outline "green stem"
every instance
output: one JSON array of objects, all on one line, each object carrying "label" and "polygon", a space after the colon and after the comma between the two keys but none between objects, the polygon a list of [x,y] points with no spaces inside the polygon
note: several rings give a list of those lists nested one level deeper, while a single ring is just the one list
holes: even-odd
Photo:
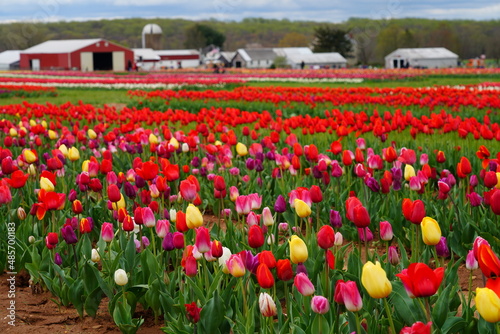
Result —
[{"label": "green stem", "polygon": [[497,334],[500,334],[500,322],[497,322],[495,328],[496,326],[496,330]]},{"label": "green stem", "polygon": [[384,306],[389,320],[391,331],[392,334],[397,334],[392,317],[391,311],[388,304],[387,299],[388,298],[383,298]]},{"label": "green stem", "polygon": [[78,262],[76,250],[75,244],[71,245],[73,246],[74,257],[76,269],[77,274],[79,271]]},{"label": "green stem", "polygon": [[365,252],[365,262],[368,262],[369,258],[368,255],[368,246],[367,233],[366,228],[367,230],[366,226],[363,231],[364,235]]},{"label": "green stem", "polygon": [[356,321],[356,334],[360,334],[362,333],[361,330],[361,326],[359,316],[357,312],[354,312],[355,317]]},{"label": "green stem", "polygon": [[153,230],[153,228],[150,228],[150,230],[153,248],[153,253],[156,258],[156,240]]}]

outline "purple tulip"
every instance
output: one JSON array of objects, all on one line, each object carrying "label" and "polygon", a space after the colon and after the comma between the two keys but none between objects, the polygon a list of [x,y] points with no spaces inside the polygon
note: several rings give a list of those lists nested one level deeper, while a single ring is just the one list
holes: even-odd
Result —
[{"label": "purple tulip", "polygon": [[436,251],[437,255],[441,257],[446,258],[450,256],[450,252],[448,247],[446,237],[444,237],[442,236],[439,242],[435,247],[436,247]]},{"label": "purple tulip", "polygon": [[61,229],[61,235],[67,244],[75,244],[78,240],[74,230],[73,229],[71,225],[64,225]]},{"label": "purple tulip", "polygon": [[274,211],[277,212],[282,213],[286,211],[286,202],[283,196],[281,195],[279,195],[276,200],[274,207]]},{"label": "purple tulip", "polygon": [[331,226],[337,229],[341,228],[342,226],[342,218],[339,211],[333,210],[334,209],[330,210],[330,222]]}]

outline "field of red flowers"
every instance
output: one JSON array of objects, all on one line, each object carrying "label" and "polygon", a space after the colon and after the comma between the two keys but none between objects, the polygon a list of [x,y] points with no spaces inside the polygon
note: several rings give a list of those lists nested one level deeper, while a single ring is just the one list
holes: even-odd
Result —
[{"label": "field of red flowers", "polygon": [[[28,96],[21,104],[1,105],[0,170],[0,209],[5,220],[0,226],[0,262],[7,280],[7,313],[2,327],[28,332],[31,324],[15,310],[22,310],[18,280],[28,280],[31,292],[52,296],[50,302],[64,310],[76,310],[77,316],[69,322],[81,324],[81,331],[103,331],[103,311],[114,328],[124,333],[136,333],[140,328],[175,333],[500,333],[500,306],[500,246],[500,111],[499,88],[494,82],[456,87],[391,88],[250,87],[238,81],[239,87],[220,87],[230,82],[186,79],[188,86],[182,86],[182,73],[170,79],[181,86],[174,89],[134,86],[127,92],[131,102],[124,108],[77,103],[47,104],[31,103]],[[13,90],[58,93],[47,73],[33,78],[16,77]],[[59,77],[60,81],[82,85],[121,80],[105,74],[96,79]],[[124,76],[123,84],[142,79]]]}]

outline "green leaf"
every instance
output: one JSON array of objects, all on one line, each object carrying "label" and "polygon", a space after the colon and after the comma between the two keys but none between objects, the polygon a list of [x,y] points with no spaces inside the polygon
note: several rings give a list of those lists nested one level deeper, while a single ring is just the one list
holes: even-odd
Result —
[{"label": "green leaf", "polygon": [[399,318],[403,319],[403,322],[407,324],[412,324],[418,321],[423,321],[425,317],[420,309],[415,306],[414,300],[409,297],[408,296],[401,282],[392,282],[393,287],[393,291],[390,296],[390,301],[394,308]]},{"label": "green leaf", "polygon": [[82,317],[83,319],[83,293],[84,291],[83,284],[82,280],[76,280],[69,288],[69,299],[73,305],[76,309],[81,319]]},{"label": "green leaf", "polygon": [[84,304],[84,308],[86,313],[93,318],[95,318],[98,309],[102,299],[102,295],[103,293],[101,288],[96,286],[95,290],[90,293],[87,297]]},{"label": "green leaf", "polygon": [[446,320],[441,329],[441,330],[443,334],[454,333],[460,333],[467,326],[467,322],[463,319],[458,317],[451,317],[447,319]]},{"label": "green leaf", "polygon": [[219,328],[223,321],[226,310],[222,299],[221,299],[217,290],[216,289],[213,296],[203,307],[200,316],[200,321],[206,333],[214,333]]},{"label": "green leaf", "polygon": [[330,332],[330,328],[328,322],[322,315],[318,314],[317,314],[314,319],[312,324],[311,327],[310,333],[325,334],[331,333]]}]

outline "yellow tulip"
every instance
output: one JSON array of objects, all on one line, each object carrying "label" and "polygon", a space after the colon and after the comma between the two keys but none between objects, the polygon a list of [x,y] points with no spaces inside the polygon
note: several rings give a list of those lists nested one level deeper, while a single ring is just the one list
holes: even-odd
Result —
[{"label": "yellow tulip", "polygon": [[44,119],[41,123],[42,127],[46,129],[47,127],[48,126],[46,121]]},{"label": "yellow tulip", "polygon": [[58,138],[58,136],[57,132],[53,131],[54,130],[49,130],[48,133],[49,139],[54,140]]},{"label": "yellow tulip", "polygon": [[58,148],[65,157],[68,157],[68,149],[66,145],[64,144],[63,144],[58,147],[60,148]]},{"label": "yellow tulip", "polygon": [[29,123],[31,127],[35,126],[36,125],[36,121],[32,119],[30,119]]},{"label": "yellow tulip", "polygon": [[311,215],[311,209],[308,204],[303,201],[299,199],[295,199],[294,201],[294,205],[296,212],[299,217],[303,218],[307,217]]},{"label": "yellow tulip", "polygon": [[23,152],[24,157],[25,161],[29,164],[33,163],[37,161],[37,157],[33,151],[29,149],[25,149]]},{"label": "yellow tulip", "polygon": [[121,208],[125,208],[126,207],[126,203],[123,194],[121,194],[121,197],[119,201],[115,203],[114,201],[112,204],[113,210],[117,211]]},{"label": "yellow tulip", "polygon": [[14,128],[10,128],[9,131],[9,135],[12,137],[17,137],[18,133],[16,129]]},{"label": "yellow tulip", "polygon": [[40,182],[40,188],[45,190],[49,192],[51,192],[55,190],[54,184],[47,178],[43,177],[41,177]]},{"label": "yellow tulip", "polygon": [[496,189],[500,189],[500,172],[496,172],[497,182],[495,187]]},{"label": "yellow tulip", "polygon": [[88,129],[87,133],[89,138],[92,139],[96,139],[97,137],[97,133],[92,129]]},{"label": "yellow tulip", "polygon": [[90,161],[88,160],[84,160],[82,163],[82,172],[88,172],[88,166]]},{"label": "yellow tulip", "polygon": [[387,277],[386,273],[378,261],[374,265],[370,260],[363,266],[361,280],[363,285],[371,297],[379,299],[382,298],[386,298],[392,291],[392,286],[390,282]]},{"label": "yellow tulip", "polygon": [[203,217],[199,209],[195,205],[191,204],[190,203],[186,211],[186,224],[189,229],[192,229],[197,228],[203,225]]},{"label": "yellow tulip", "polygon": [[222,144],[222,142],[218,140],[217,139],[214,143],[215,146],[221,146]]},{"label": "yellow tulip", "polygon": [[68,151],[68,157],[70,161],[76,161],[80,159],[80,155],[78,149],[75,147],[71,147]]},{"label": "yellow tulip", "polygon": [[150,134],[148,139],[150,144],[158,144],[158,140],[157,136],[156,136],[152,133]]},{"label": "yellow tulip", "polygon": [[248,154],[248,150],[245,144],[239,142],[236,146],[236,151],[239,156],[244,156]]},{"label": "yellow tulip", "polygon": [[179,143],[176,138],[172,137],[169,142],[170,146],[171,145],[177,150],[179,147],[180,146]]},{"label": "yellow tulip", "polygon": [[406,164],[408,165],[405,165],[404,173],[404,177],[406,181],[409,181],[411,177],[417,176],[416,175],[415,171],[413,167],[413,166]]},{"label": "yellow tulip", "polygon": [[476,308],[479,313],[486,321],[491,323],[495,323],[500,321],[500,299],[498,295],[492,290],[488,288],[477,288],[475,300]]},{"label": "yellow tulip", "polygon": [[437,221],[429,217],[424,217],[421,223],[422,235],[423,242],[427,245],[432,246],[436,245],[439,243],[442,233],[441,235],[441,230],[439,225]]},{"label": "yellow tulip", "polygon": [[292,262],[296,264],[305,262],[308,258],[308,252],[307,247],[303,240],[296,235],[292,235],[290,242],[289,240],[290,252],[290,258]]}]

